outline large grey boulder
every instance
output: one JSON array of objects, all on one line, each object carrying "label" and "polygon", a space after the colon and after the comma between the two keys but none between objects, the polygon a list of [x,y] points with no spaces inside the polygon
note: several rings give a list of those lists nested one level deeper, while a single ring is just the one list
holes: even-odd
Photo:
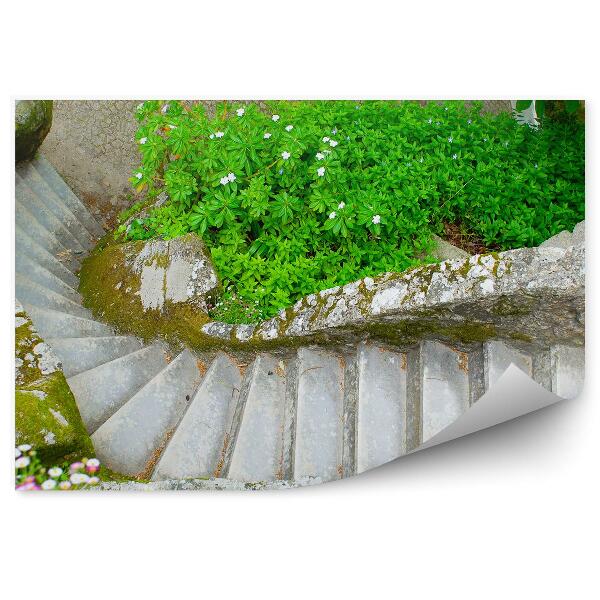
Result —
[{"label": "large grey boulder", "polygon": [[53,104],[51,100],[21,100],[16,102],[15,113],[15,154],[16,162],[31,159],[43,141],[50,129],[52,122],[52,110]]}]

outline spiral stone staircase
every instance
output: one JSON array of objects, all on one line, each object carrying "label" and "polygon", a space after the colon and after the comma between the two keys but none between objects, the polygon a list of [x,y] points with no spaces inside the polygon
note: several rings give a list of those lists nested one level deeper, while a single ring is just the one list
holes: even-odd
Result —
[{"label": "spiral stone staircase", "polygon": [[370,469],[411,451],[454,421],[494,383],[512,362],[546,388],[568,398],[576,396],[583,379],[583,348],[555,343],[531,350],[503,340],[453,345],[429,338],[405,348],[366,339],[351,344],[309,345],[268,352],[223,351],[196,353],[186,349],[175,355],[161,342],[144,345],[138,338],[116,334],[107,324],[94,320],[78,292],[78,270],[85,255],[105,232],[43,156],[16,166],[16,295],[38,331],[59,358],[100,461],[119,473],[159,482],[209,478],[213,481],[246,483],[266,482],[269,487],[333,480]]}]

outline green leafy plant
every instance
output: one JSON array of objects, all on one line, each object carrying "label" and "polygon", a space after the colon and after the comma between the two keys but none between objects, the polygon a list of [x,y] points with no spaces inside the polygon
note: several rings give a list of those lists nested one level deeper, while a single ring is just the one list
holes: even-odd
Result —
[{"label": "green leafy plant", "polygon": [[573,227],[584,214],[584,127],[578,123],[545,123],[537,129],[519,125],[509,114],[481,115],[481,103],[450,102],[446,103],[316,101],[312,102],[272,102],[262,109],[256,104],[239,105],[219,104],[214,118],[209,118],[200,103],[146,101],[138,109],[139,128],[137,138],[143,161],[130,180],[138,192],[145,190],[152,196],[165,189],[170,199],[121,231],[128,239],[171,238],[193,231],[205,239],[224,286],[223,304],[212,313],[239,322],[270,316],[306,294],[386,271],[400,271],[427,261],[434,233],[443,233],[444,223],[458,223],[493,250],[537,244],[559,231]]}]

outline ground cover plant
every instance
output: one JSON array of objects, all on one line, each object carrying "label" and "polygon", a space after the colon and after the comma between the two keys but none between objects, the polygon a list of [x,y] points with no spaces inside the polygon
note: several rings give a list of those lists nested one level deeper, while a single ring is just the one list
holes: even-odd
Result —
[{"label": "ground cover plant", "polygon": [[131,179],[137,190],[155,195],[164,188],[170,197],[166,203],[117,230],[117,235],[128,239],[171,238],[193,231],[205,238],[225,291],[211,316],[234,322],[252,322],[271,315],[309,293],[387,271],[401,271],[429,260],[433,233],[444,234],[449,223],[462,229],[492,250],[536,245],[563,229],[570,229],[584,217],[584,126],[576,120],[544,121],[536,128],[520,125],[509,114],[481,115],[481,103],[352,102],[337,101],[219,104],[214,118],[208,117],[201,103],[146,101],[138,107],[139,130],[136,138],[142,155],[141,165]]}]

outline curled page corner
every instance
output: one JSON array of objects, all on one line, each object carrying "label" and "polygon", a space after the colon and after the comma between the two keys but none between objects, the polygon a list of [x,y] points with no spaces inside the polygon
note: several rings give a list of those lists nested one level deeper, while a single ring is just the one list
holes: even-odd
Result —
[{"label": "curled page corner", "polygon": [[566,399],[549,391],[540,385],[515,365],[511,364],[493,386],[476,402],[455,421],[415,449],[411,453],[435,446],[470,434],[519,417],[523,415],[546,407]]}]

